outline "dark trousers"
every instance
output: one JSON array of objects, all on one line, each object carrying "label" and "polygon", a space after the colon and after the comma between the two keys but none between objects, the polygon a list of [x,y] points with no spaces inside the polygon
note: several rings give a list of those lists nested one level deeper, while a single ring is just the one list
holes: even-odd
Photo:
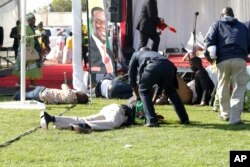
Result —
[{"label": "dark trousers", "polygon": [[126,82],[121,80],[116,79],[112,81],[111,84],[108,89],[108,98],[115,98],[124,99],[128,99],[133,96],[132,91],[133,93],[131,86],[127,83]]},{"label": "dark trousers", "polygon": [[189,122],[189,118],[187,114],[186,110],[182,101],[176,90],[177,89],[172,89],[174,90],[166,91],[166,93],[168,96],[173,105],[175,111],[178,116],[181,123],[187,123]]},{"label": "dark trousers", "polygon": [[18,45],[17,47],[13,47],[13,48],[15,55],[15,61],[17,59],[18,51]]},{"label": "dark trousers", "polygon": [[151,35],[141,32],[140,33],[140,40],[139,49],[143,47],[146,47],[148,42],[149,38],[153,41],[151,48],[152,51],[154,51],[158,52],[159,42],[160,44],[160,38],[158,34],[156,33],[155,33]]},{"label": "dark trousers", "polygon": [[158,121],[155,112],[153,104],[152,99],[151,91],[153,86],[156,84],[160,87],[163,88],[170,99],[179,118],[181,123],[189,122],[189,118],[186,111],[183,103],[176,90],[176,73],[175,68],[172,64],[172,63],[167,60],[162,60],[164,61],[158,61],[150,63],[144,68],[144,70],[139,79],[139,89],[140,97],[143,103],[143,106],[146,118],[146,123],[155,123]]}]

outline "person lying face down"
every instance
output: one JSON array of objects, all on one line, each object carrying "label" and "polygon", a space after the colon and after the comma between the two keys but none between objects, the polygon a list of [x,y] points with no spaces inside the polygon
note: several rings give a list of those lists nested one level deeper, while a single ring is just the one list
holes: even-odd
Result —
[{"label": "person lying face down", "polygon": [[42,129],[48,130],[48,126],[49,122],[54,124],[56,129],[70,129],[80,133],[89,133],[93,130],[109,130],[121,127],[123,125],[130,125],[134,124],[134,120],[135,116],[134,111],[127,105],[114,104],[110,104],[110,105],[105,106],[101,109],[99,113],[85,117],[69,116],[52,116],[47,113],[48,112],[42,111],[40,114],[40,125]]},{"label": "person lying face down", "polygon": [[[27,100],[35,100],[48,104],[76,104],[76,103],[80,104],[84,104],[88,103],[88,95],[82,92],[78,92],[69,88],[68,85],[64,84],[62,84],[61,87],[63,89],[56,89],[48,88],[41,86],[36,86],[35,89],[25,94]],[[20,93],[18,90],[13,97],[14,100],[20,100]]]},{"label": "person lying face down", "polygon": [[[135,124],[135,118],[144,119],[145,119],[144,112],[142,105],[142,104],[132,102],[127,105],[121,104],[110,104],[102,108],[99,113],[84,117],[72,116],[53,116],[48,114],[47,112],[43,111],[40,114],[40,125],[42,129],[48,130],[48,127],[49,123],[53,123],[55,128],[58,129],[65,129],[74,130],[79,133],[90,133],[93,131],[110,130],[121,127],[122,126],[129,126]],[[158,114],[157,115],[158,119],[162,121],[164,117]]]}]

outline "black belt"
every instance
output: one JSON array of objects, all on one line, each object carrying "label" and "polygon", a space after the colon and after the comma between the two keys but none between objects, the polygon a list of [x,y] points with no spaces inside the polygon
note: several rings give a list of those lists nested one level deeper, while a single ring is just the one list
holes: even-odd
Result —
[{"label": "black belt", "polygon": [[45,87],[44,86],[43,90],[40,91],[40,93],[44,93],[42,92],[47,88]]},{"label": "black belt", "polygon": [[129,112],[131,112],[129,107],[126,105],[121,105],[122,109],[123,108],[125,116],[128,116],[132,114]]}]

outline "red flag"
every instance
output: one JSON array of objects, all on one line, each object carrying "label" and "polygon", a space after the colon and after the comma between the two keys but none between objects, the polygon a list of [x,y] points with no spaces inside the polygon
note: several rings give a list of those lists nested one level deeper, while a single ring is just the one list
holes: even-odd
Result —
[{"label": "red flag", "polygon": [[177,32],[175,28],[168,25],[163,21],[162,20],[158,26],[157,24],[157,28],[161,30],[162,31],[167,28],[169,30],[175,33]]},{"label": "red flag", "polygon": [[167,26],[167,30],[168,29],[173,32],[176,33],[177,32],[175,28],[170,26]]}]

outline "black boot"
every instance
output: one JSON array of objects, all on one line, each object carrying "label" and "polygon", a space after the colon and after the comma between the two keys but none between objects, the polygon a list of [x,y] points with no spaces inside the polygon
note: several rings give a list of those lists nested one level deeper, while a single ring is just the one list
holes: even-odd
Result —
[{"label": "black boot", "polygon": [[40,116],[40,125],[42,129],[48,130],[48,124],[51,122],[55,122],[55,117],[54,117],[50,115],[46,112],[45,111],[41,111]]}]

